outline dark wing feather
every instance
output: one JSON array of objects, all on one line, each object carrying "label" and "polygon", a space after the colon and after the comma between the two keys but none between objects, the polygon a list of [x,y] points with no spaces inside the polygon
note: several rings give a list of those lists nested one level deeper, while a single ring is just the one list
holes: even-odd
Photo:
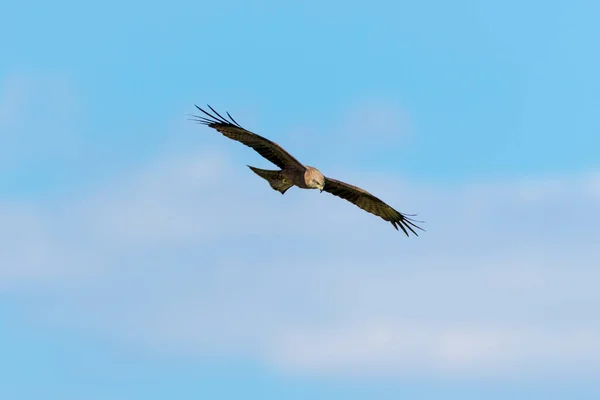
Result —
[{"label": "dark wing feather", "polygon": [[392,224],[397,231],[399,226],[408,237],[409,235],[408,230],[417,236],[419,236],[413,228],[425,231],[414,223],[419,221],[416,221],[409,218],[405,215],[397,211],[381,200],[364,190],[349,184],[330,178],[326,177],[324,190],[332,194],[348,201],[356,205],[362,209],[368,212],[378,216]]},{"label": "dark wing feather", "polygon": [[299,169],[305,166],[277,144],[261,136],[242,128],[227,112],[229,119],[225,118],[215,111],[212,107],[208,106],[214,114],[209,113],[196,105],[196,108],[206,115],[205,116],[197,115],[192,116],[196,122],[206,125],[218,131],[228,138],[241,142],[243,144],[252,148],[262,156],[282,169],[292,166]]}]

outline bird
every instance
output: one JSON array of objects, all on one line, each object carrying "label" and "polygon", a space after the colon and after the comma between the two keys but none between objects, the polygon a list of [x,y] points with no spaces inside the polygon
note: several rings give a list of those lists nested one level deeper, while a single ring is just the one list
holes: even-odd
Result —
[{"label": "bird", "polygon": [[256,174],[267,181],[272,188],[283,195],[290,187],[295,186],[302,189],[318,189],[321,193],[324,191],[350,202],[362,209],[391,223],[396,230],[401,229],[408,237],[410,232],[417,236],[416,230],[426,231],[415,223],[423,223],[410,218],[416,216],[412,214],[403,214],[365,190],[347,183],[332,178],[326,177],[316,168],[303,164],[276,143],[244,128],[226,111],[227,119],[207,104],[212,113],[194,105],[203,114],[190,116],[193,121],[207,126],[216,130],[226,137],[239,142],[253,149],[263,157],[281,169],[277,170],[266,170],[247,165]]}]

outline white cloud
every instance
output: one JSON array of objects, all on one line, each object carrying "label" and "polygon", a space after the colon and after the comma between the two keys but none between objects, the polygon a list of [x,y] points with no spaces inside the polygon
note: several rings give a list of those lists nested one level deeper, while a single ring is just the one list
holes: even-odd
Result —
[{"label": "white cloud", "polygon": [[[45,275],[43,266],[51,257],[49,253],[53,252],[52,247],[35,211],[27,208],[5,203],[0,205],[0,218],[3,226],[0,230],[0,254],[2,254],[2,261],[0,269],[1,282],[5,283],[9,280],[19,278],[31,278],[40,274]],[[30,250],[35,247],[35,251]]]},{"label": "white cloud", "polygon": [[600,211],[596,175],[442,187],[404,182],[390,177],[344,176],[359,185],[369,182],[366,188],[406,212],[418,211],[428,232],[409,240],[385,222],[325,193],[292,189],[282,197],[240,163],[213,149],[172,155],[79,197],[31,205],[0,204],[2,249],[1,291],[26,294],[30,314],[46,323],[91,329],[161,352],[251,356],[289,371],[314,374],[369,375],[431,375],[505,379],[549,374],[579,377],[597,371],[600,364],[600,322],[596,315],[600,307],[598,254]]},{"label": "white cloud", "polygon": [[426,373],[439,376],[489,378],[500,375],[504,377],[524,374],[537,377],[550,374],[571,378],[580,375],[587,369],[588,378],[599,372],[600,341],[597,329],[574,329],[546,330],[507,326],[481,327],[475,326],[443,327],[420,324],[369,323],[358,326],[339,327],[334,330],[324,330],[291,333],[280,342],[273,355],[274,361],[299,373],[317,373],[329,375],[380,375],[401,374],[407,376],[414,376]]}]

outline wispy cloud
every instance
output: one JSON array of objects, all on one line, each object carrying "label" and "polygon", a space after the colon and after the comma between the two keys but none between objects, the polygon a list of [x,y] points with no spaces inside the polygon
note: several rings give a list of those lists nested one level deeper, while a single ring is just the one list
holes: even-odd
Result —
[{"label": "wispy cloud", "polygon": [[545,328],[507,324],[492,327],[485,324],[464,324],[440,326],[397,322],[371,322],[356,326],[342,326],[327,330],[323,329],[312,332],[300,331],[286,336],[273,353],[274,361],[299,373],[308,374],[370,376],[390,375],[416,377],[428,374],[440,377],[491,379],[513,379],[520,376],[526,379],[553,376],[565,379],[581,377],[590,378],[599,372],[600,347],[599,330],[579,328]]},{"label": "wispy cloud", "polygon": [[[282,197],[243,166],[218,151],[176,153],[76,198],[28,206],[2,205],[3,291],[28,294],[30,312],[48,323],[87,327],[155,351],[203,355],[211,353],[254,357],[290,371],[317,374],[380,374],[460,376],[464,378],[532,376],[548,374],[586,376],[600,366],[600,322],[596,316],[600,298],[595,284],[600,278],[596,246],[599,242],[598,174],[556,178],[440,187],[400,181],[393,177],[355,176],[354,184],[370,183],[367,188],[403,211],[418,211],[429,231],[418,238],[407,239],[386,223],[334,197],[316,192],[293,190]],[[37,302],[32,287],[45,296]]]}]

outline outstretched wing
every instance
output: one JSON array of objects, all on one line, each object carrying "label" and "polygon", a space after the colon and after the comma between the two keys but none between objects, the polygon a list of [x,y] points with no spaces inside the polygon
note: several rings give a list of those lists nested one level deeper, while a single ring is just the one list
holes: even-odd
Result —
[{"label": "outstretched wing", "polygon": [[392,224],[396,230],[400,227],[407,236],[409,236],[408,229],[417,236],[419,236],[413,228],[425,231],[415,224],[416,221],[409,218],[405,215],[397,211],[381,200],[368,192],[362,189],[346,183],[331,178],[325,177],[325,183],[324,190],[334,195],[353,203],[362,209],[368,212],[378,216]]},{"label": "outstretched wing", "polygon": [[262,156],[282,169],[291,166],[298,168],[305,168],[304,165],[297,160],[277,144],[261,136],[251,132],[243,128],[227,112],[228,119],[224,118],[209,105],[208,106],[214,115],[197,106],[195,107],[207,116],[195,115],[192,116],[196,122],[206,125],[218,131],[228,138],[241,142],[243,144],[252,148]]}]

